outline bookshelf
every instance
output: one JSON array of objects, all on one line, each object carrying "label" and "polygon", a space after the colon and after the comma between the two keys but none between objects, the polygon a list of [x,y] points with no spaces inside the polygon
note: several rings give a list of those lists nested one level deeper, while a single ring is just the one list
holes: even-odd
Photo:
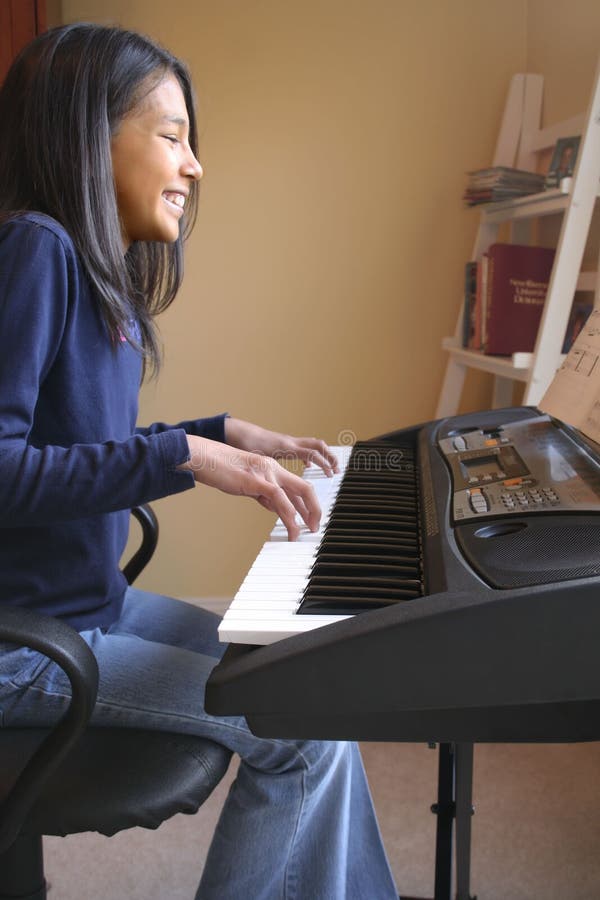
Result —
[{"label": "bookshelf", "polygon": [[533,171],[537,168],[539,154],[552,148],[559,138],[581,134],[581,141],[573,177],[563,180],[558,188],[508,201],[489,203],[472,209],[479,212],[479,225],[471,259],[479,261],[490,245],[498,240],[500,228],[507,228],[510,243],[532,244],[534,222],[545,216],[560,215],[561,223],[554,262],[534,351],[506,357],[491,356],[462,347],[463,321],[463,305],[462,300],[454,336],[442,339],[442,349],[449,354],[435,417],[457,414],[467,370],[471,368],[488,372],[494,376],[493,408],[511,406],[514,384],[524,383],[523,405],[535,405],[540,401],[562,360],[561,350],[571,308],[576,290],[594,292],[594,306],[600,306],[600,261],[595,271],[581,271],[593,212],[600,190],[600,66],[599,62],[587,112],[545,128],[540,127],[543,91],[543,77],[535,74],[518,74],[512,77],[492,166],[510,166]]}]

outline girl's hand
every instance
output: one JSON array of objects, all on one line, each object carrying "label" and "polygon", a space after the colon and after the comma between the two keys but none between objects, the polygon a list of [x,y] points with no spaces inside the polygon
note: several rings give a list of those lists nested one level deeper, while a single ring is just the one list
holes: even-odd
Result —
[{"label": "girl's hand", "polygon": [[337,460],[324,441],[314,438],[295,437],[288,435],[271,431],[245,421],[230,417],[225,420],[225,437],[228,445],[250,452],[256,453],[277,459],[299,459],[307,465],[315,464],[321,467],[326,475],[330,476],[339,471]]},{"label": "girl's hand", "polygon": [[216,488],[228,494],[252,497],[267,509],[281,518],[288,532],[289,541],[296,540],[300,532],[296,519],[297,512],[311,531],[317,531],[320,520],[320,508],[315,494],[310,484],[288,471],[271,457],[234,448],[226,444],[189,434],[187,438],[190,452],[190,460],[178,467],[191,471],[197,482]]}]

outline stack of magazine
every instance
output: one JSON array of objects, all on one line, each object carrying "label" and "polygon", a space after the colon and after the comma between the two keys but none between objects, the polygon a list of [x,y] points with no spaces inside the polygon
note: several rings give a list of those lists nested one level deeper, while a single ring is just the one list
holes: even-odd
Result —
[{"label": "stack of magazine", "polygon": [[536,173],[503,166],[497,166],[468,173],[469,181],[463,197],[468,206],[491,202],[509,200],[544,190],[545,176]]}]

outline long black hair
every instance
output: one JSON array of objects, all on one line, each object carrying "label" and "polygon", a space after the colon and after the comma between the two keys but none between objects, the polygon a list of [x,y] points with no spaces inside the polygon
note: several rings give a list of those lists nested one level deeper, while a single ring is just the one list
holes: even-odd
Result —
[{"label": "long black hair", "polygon": [[178,236],[176,243],[133,242],[124,256],[111,159],[111,140],[124,116],[167,74],[175,75],[183,91],[190,125],[189,140],[192,151],[197,154],[197,133],[191,80],[185,64],[145,36],[116,27],[79,23],[55,28],[37,37],[16,57],[0,90],[0,221],[25,210],[42,211],[60,222],[71,236],[87,274],[96,291],[109,334],[116,343],[120,333],[130,333],[132,319],[137,321],[145,363],[156,371],[160,356],[153,318],[173,301],[183,276],[183,242],[194,224],[197,206],[197,184],[193,182]]}]

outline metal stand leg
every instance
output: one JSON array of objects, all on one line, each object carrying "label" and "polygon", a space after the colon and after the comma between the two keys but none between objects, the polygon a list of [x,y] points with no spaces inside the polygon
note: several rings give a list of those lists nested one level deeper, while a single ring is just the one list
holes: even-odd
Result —
[{"label": "metal stand leg", "polygon": [[[473,744],[462,744],[440,743],[439,747],[438,778],[438,800],[430,809],[437,816],[436,839],[434,900],[452,900],[452,884],[453,864],[452,843],[454,822],[456,818],[456,900],[477,900],[470,892],[470,860],[472,801]],[[406,896],[403,900],[418,900]]]},{"label": "metal stand leg", "polygon": [[471,837],[471,818],[473,813],[472,800],[473,756],[473,744],[455,744],[455,794],[456,816],[456,900],[476,900],[470,893]]},{"label": "metal stand leg", "polygon": [[438,762],[438,802],[431,806],[431,811],[437,816],[434,900],[451,900],[452,866],[452,839],[453,821],[455,813],[454,792],[454,759],[453,744],[440,744]]}]

